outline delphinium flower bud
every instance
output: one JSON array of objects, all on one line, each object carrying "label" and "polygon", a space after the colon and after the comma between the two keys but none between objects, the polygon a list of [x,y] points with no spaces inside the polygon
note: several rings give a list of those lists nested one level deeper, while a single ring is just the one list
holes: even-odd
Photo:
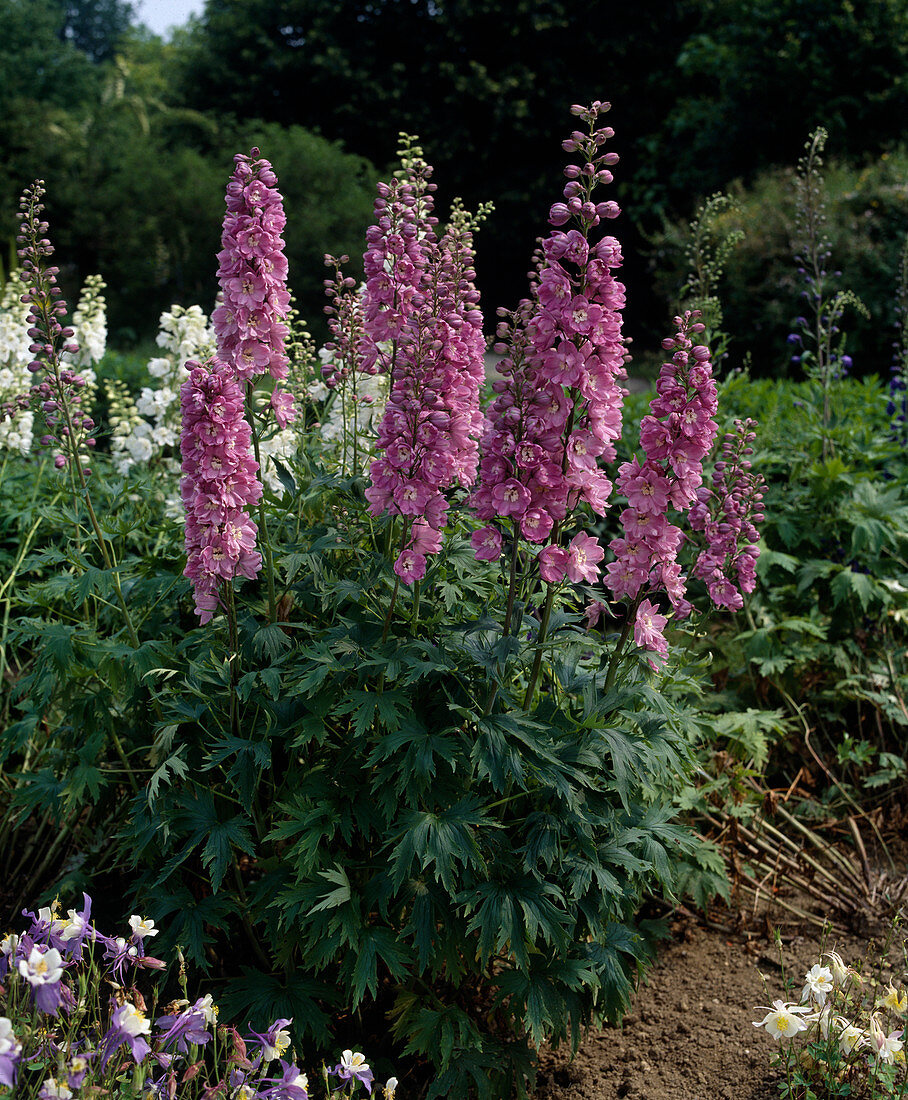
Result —
[{"label": "delphinium flower bud", "polygon": [[86,380],[65,361],[65,355],[76,356],[80,347],[73,341],[73,330],[60,322],[68,309],[55,280],[59,270],[45,262],[54,251],[47,237],[48,223],[42,219],[44,186],[42,181],[37,181],[22,195],[17,216],[21,224],[17,239],[20,264],[20,278],[26,289],[21,301],[28,306],[28,334],[32,341],[28,351],[33,357],[27,369],[40,378],[31,393],[40,403],[48,433],[44,438],[61,449],[54,459],[58,469],[75,462],[82,476],[89,472],[82,465],[85,449],[95,444],[91,434],[94,423],[81,407]]},{"label": "delphinium flower bud", "polygon": [[[399,258],[395,268],[406,268],[407,278],[415,276],[405,309],[400,286],[380,303],[367,292],[363,323],[367,342],[381,355],[380,343],[390,339],[394,347],[390,362],[391,390],[374,447],[379,456],[370,465],[371,486],[365,491],[373,516],[386,512],[404,517],[404,533],[394,570],[406,584],[425,575],[427,556],[439,550],[449,505],[444,493],[456,484],[471,486],[476,477],[482,420],[478,396],[484,377],[482,322],[474,280],[472,234],[464,222],[450,225],[439,241],[433,233],[430,197],[411,177],[411,197],[420,200],[412,207],[402,203],[400,227],[411,229],[398,238],[407,256],[416,258],[412,266]],[[371,248],[378,239],[373,233]]]},{"label": "delphinium flower bud", "polygon": [[186,365],[190,373],[181,390],[182,424],[181,444],[183,475],[181,492],[186,512],[185,539],[188,561],[184,572],[193,585],[197,613],[202,623],[208,623],[218,605],[221,586],[239,575],[254,579],[261,567],[262,557],[255,549],[257,527],[245,510],[259,501],[262,489],[257,476],[258,465],[250,452],[251,429],[244,417],[244,393],[231,368],[213,359],[201,364],[191,361]]},{"label": "delphinium flower bud", "polygon": [[726,434],[722,448],[722,460],[716,464],[712,489],[702,485],[690,513],[690,524],[693,530],[704,533],[706,545],[701,551],[692,570],[693,574],[705,582],[711,599],[716,606],[736,610],[743,606],[743,595],[752,591],[756,582],[756,562],[759,556],[757,527],[762,521],[762,475],[752,475],[749,457],[755,437],[755,420],[735,420],[735,432]]},{"label": "delphinium flower bud", "polygon": [[[219,360],[232,368],[237,378],[246,384],[267,372],[277,381],[287,377],[288,361],[284,346],[289,332],[285,320],[290,300],[286,285],[287,263],[281,234],[286,224],[282,198],[277,188],[277,178],[269,161],[259,158],[259,149],[253,148],[249,156],[235,155],[235,170],[228,185],[218,273],[223,299],[211,316],[217,339]],[[285,420],[289,410],[288,399],[282,399],[281,411]]]},{"label": "delphinium flower bud", "polygon": [[661,628],[666,621],[649,599],[639,602],[642,594],[665,591],[677,617],[684,617],[691,609],[686,597],[686,580],[675,557],[684,537],[681,528],[668,520],[670,508],[681,514],[695,501],[702,482],[702,461],[711,449],[716,435],[717,390],[712,375],[709,349],[693,342],[704,330],[697,311],[689,311],[673,320],[678,331],[663,341],[663,349],[672,355],[662,366],[649,413],[640,423],[640,443],[645,456],[642,464],[636,456],[619,467],[617,486],[628,502],[621,516],[623,535],[609,543],[616,559],[606,567],[605,583],[615,599],[628,598],[636,603],[635,639],[643,648],[666,654]]},{"label": "delphinium flower bud", "polygon": [[503,520],[529,541],[546,545],[538,557],[542,578],[553,583],[573,573],[593,580],[603,553],[595,539],[563,548],[558,545],[559,534],[577,507],[585,502],[598,516],[604,514],[612,486],[600,465],[615,458],[615,441],[620,437],[626,352],[621,330],[625,288],[611,274],[622,262],[620,246],[610,235],[591,242],[590,231],[619,212],[614,203],[593,203],[593,189],[612,178],[603,165],[616,163],[617,155],[601,151],[613,131],[598,126],[598,117],[609,105],[598,103],[580,110],[589,132],[575,131],[562,147],[580,154],[581,165],[567,165],[564,201],[553,204],[548,221],[556,228],[544,242],[532,281],[533,296],[501,321],[496,349],[506,356],[498,368],[503,378],[492,386],[498,394],[489,411],[489,422],[483,441],[480,484],[472,497],[477,516],[485,521]]}]

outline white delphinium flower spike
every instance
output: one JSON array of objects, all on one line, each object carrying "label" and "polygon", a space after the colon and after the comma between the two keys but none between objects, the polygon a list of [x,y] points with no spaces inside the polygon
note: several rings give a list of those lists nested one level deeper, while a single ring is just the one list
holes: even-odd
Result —
[{"label": "white delphinium flower spike", "polygon": [[765,1006],[757,1006],[758,1010],[766,1010],[766,1016],[760,1021],[752,1023],[754,1027],[765,1027],[768,1033],[777,1039],[790,1038],[798,1033],[807,1029],[808,1024],[800,1017],[804,1014],[809,1014],[812,1010],[806,1006],[787,1004],[780,999],[776,999],[770,1009]]}]

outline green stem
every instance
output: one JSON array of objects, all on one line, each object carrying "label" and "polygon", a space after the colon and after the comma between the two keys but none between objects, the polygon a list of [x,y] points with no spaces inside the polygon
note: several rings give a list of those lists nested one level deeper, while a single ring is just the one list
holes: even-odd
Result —
[{"label": "green stem", "polygon": [[607,693],[613,685],[627,641],[633,627],[636,611],[642,597],[638,593],[629,609],[627,618],[608,665],[603,691]]},{"label": "green stem", "polygon": [[224,585],[225,597],[225,609],[228,625],[228,644],[230,652],[230,670],[231,674],[230,699],[230,725],[231,733],[235,736],[239,736],[237,683],[239,679],[239,666],[240,662],[235,602],[232,583],[225,580]]},{"label": "green stem", "polygon": [[[263,494],[259,500],[258,509],[260,542],[264,550],[266,578],[268,593],[268,623],[276,623],[276,596],[275,591],[273,558],[267,524]],[[254,453],[259,469],[259,478],[263,480],[263,474],[260,451],[258,424],[255,413],[254,402],[254,385],[250,380],[247,384],[247,416],[250,422]]]},{"label": "green stem", "polygon": [[543,650],[554,597],[555,587],[547,583],[547,593],[540,624],[540,629],[537,641],[534,662],[523,705],[525,711],[529,710],[541,668]]}]

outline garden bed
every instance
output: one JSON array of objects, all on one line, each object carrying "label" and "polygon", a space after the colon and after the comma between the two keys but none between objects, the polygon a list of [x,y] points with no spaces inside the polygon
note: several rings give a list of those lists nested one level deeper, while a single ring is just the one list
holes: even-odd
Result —
[{"label": "garden bed", "polygon": [[[682,917],[671,923],[672,936],[639,992],[632,1012],[622,1023],[587,1035],[573,1060],[566,1049],[542,1053],[535,1100],[745,1100],[777,1100],[779,1072],[768,1065],[776,1044],[765,1031],[754,1029],[753,1022],[765,1015],[754,1007],[769,1004],[785,992],[777,947],[769,934],[733,933]],[[791,936],[783,945],[784,966],[796,984],[819,957],[821,937],[812,930]],[[857,959],[867,951],[867,939],[852,935],[830,942],[845,959]]]}]

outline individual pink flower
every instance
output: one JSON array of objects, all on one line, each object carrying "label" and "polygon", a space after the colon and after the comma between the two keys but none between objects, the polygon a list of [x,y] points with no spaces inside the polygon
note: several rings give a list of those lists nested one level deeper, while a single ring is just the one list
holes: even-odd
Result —
[{"label": "individual pink flower", "polygon": [[658,653],[663,657],[667,657],[667,643],[662,633],[667,623],[667,617],[659,613],[655,605],[650,600],[646,599],[638,605],[634,626],[634,636],[635,642],[639,647]]},{"label": "individual pink flower", "polygon": [[477,560],[488,561],[495,561],[501,556],[502,540],[501,532],[494,527],[488,526],[473,532],[471,539],[471,544]]},{"label": "individual pink flower", "polygon": [[556,584],[561,582],[566,576],[568,565],[568,554],[566,550],[554,545],[548,545],[537,556],[541,578],[546,582]]},{"label": "individual pink flower", "polygon": [[566,572],[569,580],[576,583],[582,580],[592,583],[597,579],[599,572],[598,563],[603,559],[605,551],[600,545],[597,539],[580,532],[573,538],[567,550]]}]

